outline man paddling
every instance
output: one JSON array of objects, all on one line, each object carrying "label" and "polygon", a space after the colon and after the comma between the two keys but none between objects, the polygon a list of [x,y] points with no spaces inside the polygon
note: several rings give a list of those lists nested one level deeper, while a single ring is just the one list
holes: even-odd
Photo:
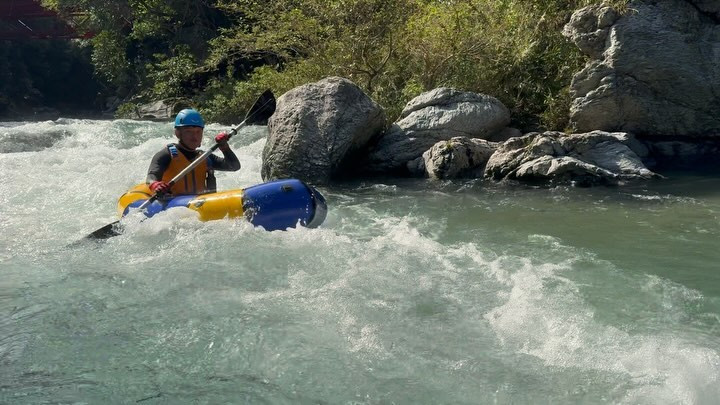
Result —
[{"label": "man paddling", "polygon": [[193,109],[184,109],[177,114],[175,121],[175,135],[180,142],[170,144],[154,155],[149,167],[146,182],[154,193],[179,195],[188,194],[193,195],[216,191],[215,170],[226,171],[236,171],[240,169],[241,164],[227,142],[230,136],[223,131],[214,138],[224,156],[221,157],[210,153],[204,162],[200,162],[195,168],[171,186],[170,181],[199,156],[203,154],[202,150],[196,149],[201,145],[204,129],[204,121],[199,112]]}]

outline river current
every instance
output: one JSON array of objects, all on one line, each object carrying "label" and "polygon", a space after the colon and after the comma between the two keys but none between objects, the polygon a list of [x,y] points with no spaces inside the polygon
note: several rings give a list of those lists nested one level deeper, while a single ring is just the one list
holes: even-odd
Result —
[{"label": "river current", "polygon": [[[199,223],[188,209],[170,210],[144,222],[129,223],[125,233],[104,242],[67,246],[115,219],[116,199],[131,186],[143,181],[152,154],[174,139],[170,123],[60,119],[56,121],[0,123],[0,376],[0,404],[70,403],[75,404],[218,404],[223,403],[306,404],[544,404],[609,403],[632,404],[717,404],[720,397],[720,176],[665,172],[666,180],[613,188],[538,188],[473,181],[377,180],[318,188],[328,200],[329,216],[321,228],[267,232],[238,219]],[[237,173],[217,173],[219,189],[243,188],[260,182],[261,157],[266,128],[251,126],[230,141],[244,167]],[[206,129],[206,146],[212,134],[228,128],[213,124]]]}]

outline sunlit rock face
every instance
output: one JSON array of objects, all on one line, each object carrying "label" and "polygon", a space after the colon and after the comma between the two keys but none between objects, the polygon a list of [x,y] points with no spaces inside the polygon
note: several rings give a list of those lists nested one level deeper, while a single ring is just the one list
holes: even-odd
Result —
[{"label": "sunlit rock face", "polygon": [[482,177],[485,165],[500,144],[481,139],[461,137],[456,137],[446,141],[441,141],[434,145],[408,167],[410,171],[433,179],[475,178]]},{"label": "sunlit rock face", "polygon": [[610,133],[598,131],[588,133],[568,135],[558,132],[531,133],[522,137],[512,138],[501,145],[488,161],[485,170],[485,176],[497,180],[516,180],[529,183],[570,184],[579,186],[614,185],[626,182],[652,179],[660,176],[646,168],[640,157],[648,154],[647,148],[626,133]]},{"label": "sunlit rock face", "polygon": [[630,132],[638,134],[666,137],[720,137],[720,2],[707,0],[664,0],[660,1],[632,1],[626,11],[620,12],[604,6],[590,6],[575,12],[563,31],[590,59],[584,69],[575,75],[571,87],[572,104],[570,117],[576,133],[597,130]]},{"label": "sunlit rock face", "polygon": [[268,180],[280,178],[296,178],[315,184],[325,184],[349,170],[355,156],[365,150],[372,139],[382,133],[385,125],[385,114],[382,108],[365,94],[360,88],[346,78],[330,77],[319,81],[298,87],[282,95],[277,101],[277,109],[268,122],[269,133],[263,153],[262,174],[263,179]]},{"label": "sunlit rock face", "polygon": [[460,91],[449,88],[438,88],[418,96],[407,104],[398,121],[393,124],[379,140],[369,154],[366,170],[377,173],[408,173],[408,164],[419,158],[436,143],[449,140],[456,137],[488,139],[503,133],[510,121],[510,112],[498,99],[487,95]]},{"label": "sunlit rock face", "polygon": [[164,100],[160,100],[141,105],[137,107],[132,118],[142,119],[165,120],[171,120],[175,118],[175,114],[185,107],[176,100],[168,99]]}]

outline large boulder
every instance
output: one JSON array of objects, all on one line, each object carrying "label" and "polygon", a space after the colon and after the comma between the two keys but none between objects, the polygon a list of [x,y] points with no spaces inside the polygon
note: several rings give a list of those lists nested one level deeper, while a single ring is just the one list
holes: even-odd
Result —
[{"label": "large boulder", "polygon": [[632,132],[641,135],[699,137],[720,137],[720,116],[717,112],[720,105],[720,2],[716,0],[678,0],[646,1],[634,0],[628,6],[624,13],[602,5],[589,6],[574,13],[564,32],[591,59],[584,69],[575,75],[571,87],[572,104],[570,114],[571,123],[578,132],[597,130]]},{"label": "large boulder", "polygon": [[362,92],[360,88],[346,78],[330,77],[316,82],[298,87],[278,97],[276,110],[268,123],[269,133],[262,157],[263,161],[261,173],[264,180],[292,177],[316,184],[325,184],[342,175],[353,165],[358,154],[365,150],[368,144],[374,137],[382,132],[385,126],[385,114],[381,107]]},{"label": "large boulder", "polygon": [[605,184],[615,184],[636,180],[644,180],[660,177],[645,167],[639,155],[647,154],[647,150],[630,135],[623,133],[610,133],[598,131],[588,133],[568,135],[558,132],[531,133],[519,138],[513,138],[501,145],[490,158],[485,169],[485,176],[497,180],[509,179],[532,183],[567,184],[586,186]]},{"label": "large boulder", "polygon": [[417,168],[426,176],[433,179],[473,178],[482,177],[486,163],[498,147],[497,143],[479,139],[460,137],[455,137],[449,140],[437,143],[423,154],[421,158],[417,159]]},{"label": "large boulder", "polygon": [[437,143],[459,137],[486,139],[502,132],[510,121],[510,112],[500,101],[490,96],[447,88],[439,88],[420,95],[407,104],[399,119],[382,137],[368,156],[367,171],[378,173],[399,173],[408,174],[409,170],[408,165]]}]

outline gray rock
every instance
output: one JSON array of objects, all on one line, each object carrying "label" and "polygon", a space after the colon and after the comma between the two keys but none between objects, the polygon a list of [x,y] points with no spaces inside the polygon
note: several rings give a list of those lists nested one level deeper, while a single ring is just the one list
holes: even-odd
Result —
[{"label": "gray rock", "polygon": [[519,138],[514,138],[501,145],[488,161],[484,176],[498,180],[511,179],[523,181],[559,184],[566,183],[586,186],[600,184],[616,184],[627,181],[652,179],[660,176],[645,168],[639,156],[628,146],[635,144],[632,136],[624,133],[610,133],[598,131],[588,133],[568,135],[557,132],[532,133]]},{"label": "gray rock", "polygon": [[276,111],[268,122],[269,133],[264,151],[261,174],[264,180],[293,177],[315,184],[325,184],[349,170],[355,161],[356,155],[365,150],[371,139],[381,133],[385,125],[385,114],[381,107],[367,96],[353,83],[347,79],[336,77],[329,77],[317,82],[297,87],[278,98]]},{"label": "gray rock", "polygon": [[497,148],[498,144],[479,139],[475,139],[462,137],[455,137],[447,141],[443,141],[436,144],[422,155],[423,166],[426,176],[433,179],[474,178],[482,176],[487,161]]},{"label": "gray rock", "polygon": [[455,137],[484,138],[490,137],[504,129],[510,121],[510,112],[498,99],[485,95],[460,91],[448,88],[439,88],[420,95],[408,103],[397,122],[384,134],[368,157],[367,170],[380,173],[395,172],[407,172],[408,163],[420,158],[424,152],[440,141],[446,141]]},{"label": "gray rock", "polygon": [[613,183],[618,176],[610,171],[569,156],[553,157],[546,155],[538,158],[532,161],[522,163],[516,170],[515,178],[522,180],[549,180],[553,183],[567,183],[584,186],[599,184]]},{"label": "gray rock", "polygon": [[602,54],[608,45],[608,37],[612,26],[620,16],[612,7],[598,6],[586,7],[575,12],[572,16],[570,21],[563,30],[563,34],[571,39],[580,49],[584,53],[594,59],[602,59]]},{"label": "gray rock", "polygon": [[140,119],[161,120],[165,120],[174,119],[175,115],[179,109],[175,109],[178,100],[159,100],[157,101],[141,105],[136,109],[136,118]]},{"label": "gray rock", "polygon": [[720,6],[718,1],[698,1],[679,0],[645,1],[631,1],[627,12],[620,14],[608,7],[595,5],[576,11],[563,32],[591,59],[583,70],[575,75],[571,87],[572,104],[570,113],[571,123],[578,132],[598,130],[631,132],[643,135],[669,136],[720,137],[720,114],[716,114],[720,106],[720,28],[717,17]]}]

